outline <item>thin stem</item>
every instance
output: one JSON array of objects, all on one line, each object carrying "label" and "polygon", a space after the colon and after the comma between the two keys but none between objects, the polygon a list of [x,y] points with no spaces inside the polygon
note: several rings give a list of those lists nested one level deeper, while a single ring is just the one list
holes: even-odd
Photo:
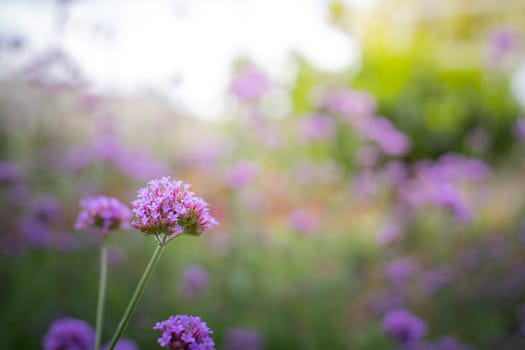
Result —
[{"label": "thin stem", "polygon": [[99,350],[101,344],[103,324],[103,318],[105,302],[105,296],[107,276],[107,248],[106,241],[104,238],[101,244],[100,255],[100,270],[99,283],[98,298],[96,314],[96,325],[95,342],[94,349]]},{"label": "thin stem", "polygon": [[140,298],[152,272],[157,264],[162,253],[164,249],[164,245],[159,244],[156,248],[136,288],[134,293],[120,322],[117,329],[114,334],[110,344],[108,350],[113,350],[116,344],[127,326]]}]

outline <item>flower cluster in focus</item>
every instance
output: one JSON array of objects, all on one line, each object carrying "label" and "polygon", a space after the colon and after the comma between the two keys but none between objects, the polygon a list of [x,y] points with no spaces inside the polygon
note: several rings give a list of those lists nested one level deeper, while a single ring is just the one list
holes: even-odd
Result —
[{"label": "flower cluster in focus", "polygon": [[170,316],[168,320],[156,323],[153,329],[161,330],[162,334],[158,340],[159,346],[166,347],[171,350],[215,350],[215,345],[213,339],[211,339],[209,335],[213,333],[201,319],[196,316],[179,315],[175,316]]},{"label": "flower cluster in focus", "polygon": [[147,187],[143,188],[138,191],[138,199],[132,202],[133,211],[136,216],[136,220],[132,221],[132,226],[140,230],[146,235],[155,235],[164,234],[170,236],[181,234],[183,233],[191,235],[198,236],[205,230],[215,226],[219,223],[209,214],[208,203],[189,190],[190,185],[180,181],[173,181],[168,177],[164,177],[159,180],[153,180],[149,182]]},{"label": "flower cluster in focus", "polygon": [[129,221],[131,218],[131,213],[130,209],[115,198],[103,196],[95,196],[86,198],[80,201],[80,204],[83,209],[78,216],[75,226],[76,229],[86,229],[92,227],[96,227],[101,228],[103,233],[106,234],[112,229],[122,228],[125,229],[129,227]]}]

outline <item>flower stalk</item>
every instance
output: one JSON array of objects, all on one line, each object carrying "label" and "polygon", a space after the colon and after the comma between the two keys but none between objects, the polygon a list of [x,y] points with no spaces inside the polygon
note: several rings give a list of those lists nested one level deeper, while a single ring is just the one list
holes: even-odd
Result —
[{"label": "flower stalk", "polygon": [[102,334],[103,326],[103,318],[105,303],[105,298],[107,275],[107,246],[105,237],[104,237],[101,244],[100,253],[100,268],[99,285],[97,306],[96,315],[96,319],[95,342],[94,349],[99,350],[101,345]]},{"label": "flower stalk", "polygon": [[119,324],[117,329],[114,334],[110,344],[108,350],[113,350],[119,339],[126,328],[142,294],[147,283],[164,250],[165,244],[158,244],[143,274],[128,305],[126,310]]}]

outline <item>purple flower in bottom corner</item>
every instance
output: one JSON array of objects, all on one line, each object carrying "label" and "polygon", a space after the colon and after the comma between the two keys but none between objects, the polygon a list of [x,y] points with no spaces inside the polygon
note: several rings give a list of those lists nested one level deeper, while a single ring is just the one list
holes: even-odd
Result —
[{"label": "purple flower in bottom corner", "polygon": [[223,350],[263,350],[263,340],[261,336],[257,331],[249,329],[239,328],[232,328],[227,331],[225,335],[225,340]]},{"label": "purple flower in bottom corner", "polygon": [[382,323],[383,328],[386,333],[401,345],[406,346],[412,345],[421,339],[426,330],[426,326],[424,322],[416,316],[405,310],[394,310],[387,313],[384,317]]},{"label": "purple flower in bottom corner", "polygon": [[93,330],[88,323],[82,320],[71,318],[64,318],[54,321],[43,338],[43,350],[92,350],[94,343],[94,334]]},{"label": "purple flower in bottom corner", "polygon": [[169,319],[157,323],[153,328],[162,331],[162,336],[158,338],[158,342],[161,347],[166,347],[171,350],[215,350],[215,345],[213,340],[209,335],[213,333],[201,319],[200,317],[183,315],[178,315],[174,316],[170,316]]}]

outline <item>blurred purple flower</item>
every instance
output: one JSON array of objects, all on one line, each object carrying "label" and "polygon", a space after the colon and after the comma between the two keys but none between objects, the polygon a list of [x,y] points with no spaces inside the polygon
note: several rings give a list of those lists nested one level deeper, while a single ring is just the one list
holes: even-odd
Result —
[{"label": "blurred purple flower", "polygon": [[250,65],[244,67],[235,78],[231,86],[231,92],[241,100],[250,101],[255,101],[262,97],[263,94],[268,91],[270,87],[270,83],[266,75],[264,74],[254,66]]},{"label": "blurred purple flower", "polygon": [[[119,339],[113,350],[139,350],[139,349],[136,343],[130,339],[126,338],[123,338]],[[108,350],[110,344],[108,344],[110,343],[106,344],[101,348],[104,350]]]},{"label": "blurred purple flower", "polygon": [[310,114],[300,118],[298,121],[298,125],[297,129],[300,140],[304,142],[315,140],[321,140],[326,139],[330,137],[334,134],[335,128],[335,124],[333,120],[329,117],[321,114]]},{"label": "blurred purple flower", "polygon": [[192,265],[185,268],[183,272],[181,284],[181,291],[184,298],[188,299],[192,299],[198,296],[204,291],[208,284],[209,279],[208,272],[203,268],[197,265]]},{"label": "blurred purple flower", "polygon": [[29,215],[22,217],[19,228],[21,237],[29,244],[36,247],[45,247],[49,245],[51,241],[53,233],[49,226],[33,217]]},{"label": "blurred purple flower", "polygon": [[385,266],[384,271],[385,275],[392,284],[400,284],[406,282],[409,278],[413,277],[415,273],[419,272],[419,266],[416,260],[412,258],[408,257],[401,257],[403,258],[398,258],[391,261]]},{"label": "blurred purple flower", "polygon": [[261,336],[257,331],[249,329],[241,328],[233,328],[226,331],[224,343],[223,350],[263,350],[263,340]]},{"label": "blurred purple flower", "polygon": [[362,92],[339,88],[340,89],[335,89],[329,92],[321,102],[321,106],[328,110],[329,112],[343,116],[347,121],[351,121],[351,117],[369,116],[375,111],[375,100],[370,94]]},{"label": "blurred purple flower", "polygon": [[305,234],[311,234],[317,230],[319,225],[318,219],[306,210],[302,209],[295,209],[289,214],[288,218],[288,222],[291,228],[296,231]]},{"label": "blurred purple flower", "polygon": [[508,28],[502,27],[496,27],[490,32],[489,41],[491,53],[494,58],[503,56],[514,49],[517,44],[517,37],[516,33]]},{"label": "blurred purple flower", "polygon": [[43,338],[43,350],[92,350],[94,343],[94,332],[88,323],[82,320],[70,318],[63,318],[53,322]]},{"label": "blurred purple flower", "polygon": [[80,204],[83,209],[78,216],[75,226],[76,229],[86,229],[92,227],[101,228],[103,235],[107,235],[111,229],[125,229],[129,228],[129,221],[131,217],[131,213],[130,209],[115,198],[103,196],[96,196],[94,197],[89,197],[81,200]]},{"label": "blurred purple flower", "polygon": [[231,167],[226,175],[227,179],[228,186],[234,189],[238,189],[250,183],[257,177],[259,169],[256,164],[250,161],[239,161]]},{"label": "blurred purple flower", "polygon": [[467,221],[472,219],[474,215],[474,211],[465,192],[462,187],[468,182],[481,181],[489,174],[490,168],[483,162],[477,159],[467,158],[457,154],[451,153],[444,155],[434,162],[427,160],[417,162],[414,166],[414,176],[400,190],[400,195],[403,201],[411,207],[420,207],[429,205],[446,209],[453,213],[455,218],[459,221]]},{"label": "blurred purple flower", "polygon": [[181,233],[198,236],[203,233],[203,231],[219,224],[209,213],[208,203],[189,190],[190,185],[180,181],[173,181],[168,177],[164,177],[159,180],[152,180],[148,182],[148,186],[139,190],[137,199],[132,202],[133,209],[136,219],[132,222],[132,226],[140,230],[146,235],[156,235],[163,234],[174,237]]},{"label": "blurred purple flower", "polygon": [[205,322],[200,319],[200,317],[183,315],[178,315],[176,316],[170,316],[168,320],[156,323],[153,329],[159,330],[163,333],[159,339],[158,337],[158,342],[161,347],[166,347],[172,350],[215,350],[214,340],[209,337],[214,332],[208,328]]},{"label": "blurred purple flower", "polygon": [[398,343],[403,346],[409,346],[417,342],[422,338],[426,331],[426,326],[423,321],[408,311],[404,310],[395,310],[387,313],[384,317],[382,322],[383,330]]}]

